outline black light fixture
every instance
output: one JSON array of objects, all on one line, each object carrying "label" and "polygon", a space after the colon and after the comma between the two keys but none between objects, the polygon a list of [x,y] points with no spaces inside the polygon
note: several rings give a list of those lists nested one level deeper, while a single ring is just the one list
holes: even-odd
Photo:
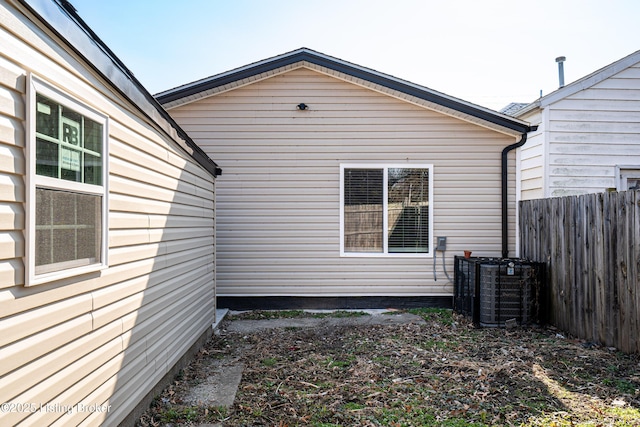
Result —
[{"label": "black light fixture", "polygon": [[299,110],[303,111],[308,109],[310,107],[304,103],[301,103],[296,106],[298,110]]}]

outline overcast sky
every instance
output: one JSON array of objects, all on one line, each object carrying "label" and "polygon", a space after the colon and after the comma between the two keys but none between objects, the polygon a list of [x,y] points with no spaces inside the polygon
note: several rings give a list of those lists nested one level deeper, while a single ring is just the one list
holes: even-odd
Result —
[{"label": "overcast sky", "polygon": [[558,88],[558,71],[555,57],[566,56],[565,80],[568,84],[640,49],[640,0],[385,0],[70,0],[80,15],[136,76],[152,94],[303,47],[410,81],[489,108],[500,109],[511,101],[530,102]]}]

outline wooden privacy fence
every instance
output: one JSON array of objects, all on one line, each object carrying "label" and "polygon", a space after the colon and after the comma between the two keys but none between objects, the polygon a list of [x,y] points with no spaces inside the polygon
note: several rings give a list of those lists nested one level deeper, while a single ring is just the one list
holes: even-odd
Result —
[{"label": "wooden privacy fence", "polygon": [[639,283],[640,263],[640,192],[629,191],[616,193],[603,193],[547,199],[520,201],[520,218],[521,254],[523,258],[547,263],[547,303],[549,321],[559,328],[581,338],[616,348],[626,352],[640,352],[640,287]]}]

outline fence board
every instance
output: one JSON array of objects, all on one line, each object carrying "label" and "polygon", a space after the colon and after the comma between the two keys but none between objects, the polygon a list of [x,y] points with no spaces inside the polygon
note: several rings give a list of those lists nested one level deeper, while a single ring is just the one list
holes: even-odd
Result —
[{"label": "fence board", "polygon": [[635,317],[636,332],[635,336],[636,340],[636,349],[640,349],[640,314],[637,313],[640,311],[640,230],[640,192],[634,190],[633,195],[633,214],[631,217],[631,222],[633,222],[633,228],[631,242],[633,262],[633,282],[635,286],[633,305],[637,309]]},{"label": "fence board", "polygon": [[616,220],[617,206],[615,202],[616,198],[611,193],[609,196],[608,205],[604,208],[609,220],[608,229],[610,238],[607,245],[604,249],[608,257],[607,272],[608,283],[607,292],[608,302],[607,306],[610,310],[604,315],[608,317],[609,328],[608,333],[608,345],[613,347],[618,341],[619,317],[618,292],[618,278],[616,274],[617,268],[617,258],[616,251],[617,233]]},{"label": "fence board", "polygon": [[626,293],[627,293],[626,301],[628,317],[628,348],[624,351],[632,351],[638,347],[638,335],[640,332],[637,325],[637,320],[640,313],[636,304],[635,296],[638,292],[638,277],[636,267],[634,246],[636,246],[635,233],[635,211],[634,206],[638,206],[635,202],[637,193],[634,191],[627,191],[625,195],[626,213],[625,224],[627,228],[625,234],[625,244],[627,267]]},{"label": "fence board", "polygon": [[[589,246],[591,242],[591,231],[588,227],[588,218],[591,207],[590,195],[582,198],[577,198],[577,204],[574,213],[577,225],[576,260],[575,264],[576,274],[576,285],[579,293],[579,297],[574,304],[574,308],[575,318],[579,319],[579,334],[584,337],[591,337],[590,322],[593,303],[590,293],[587,269],[590,265],[588,256]],[[583,310],[587,313],[584,317],[578,314]]]},{"label": "fence board", "polygon": [[625,243],[626,231],[626,204],[625,197],[620,197],[616,199],[617,208],[616,211],[616,217],[617,239],[616,243],[617,265],[617,269],[616,273],[617,277],[616,285],[618,289],[618,299],[620,318],[619,340],[622,347],[626,346],[629,338],[629,308],[627,304],[626,292],[628,275],[628,256]]},{"label": "fence board", "polygon": [[525,258],[547,264],[547,318],[556,326],[578,337],[617,348],[626,352],[640,352],[640,286],[638,282],[640,271],[640,191],[617,192],[524,201],[520,203],[521,254]]},{"label": "fence board", "polygon": [[595,313],[606,313],[606,302],[604,261],[604,257],[597,256],[597,248],[604,247],[604,238],[606,233],[604,233],[604,212],[603,208],[604,198],[604,194],[597,194],[595,200],[596,206],[591,211],[591,216],[590,227],[596,234],[592,243],[590,254],[590,262],[593,267],[593,273],[590,277],[595,302],[593,308],[594,312],[592,316],[592,331],[590,339],[594,342],[605,342],[608,322],[605,316],[596,316]]}]

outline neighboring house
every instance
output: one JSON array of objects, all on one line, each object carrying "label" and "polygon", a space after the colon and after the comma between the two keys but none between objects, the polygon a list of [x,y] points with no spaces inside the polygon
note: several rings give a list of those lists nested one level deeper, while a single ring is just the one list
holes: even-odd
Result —
[{"label": "neighboring house", "polygon": [[518,198],[522,200],[600,192],[610,189],[625,190],[639,187],[640,179],[640,50],[527,105],[511,105],[509,114],[538,126],[537,130],[530,133],[526,144],[519,150],[518,169]]},{"label": "neighboring house", "polygon": [[[443,270],[442,259],[446,259],[446,272],[453,275],[453,256],[469,249],[477,256],[499,256],[510,248],[514,254],[515,206],[515,151],[507,151],[505,160],[511,159],[504,176],[509,185],[508,200],[501,197],[502,151],[519,140],[531,129],[527,123],[397,78],[304,48],[157,94],[157,98],[206,153],[213,154],[225,172],[216,182],[217,231],[216,235],[218,304],[226,306],[305,306],[336,307],[394,304],[451,305],[452,287]],[[446,253],[436,251],[436,237],[446,237]],[[509,243],[502,241],[503,210]]]},{"label": "neighboring house", "polygon": [[214,181],[219,169],[195,144],[63,0],[1,0],[0,5],[0,404],[0,425],[32,426],[119,425],[195,344],[209,336],[215,312],[214,253]]}]

